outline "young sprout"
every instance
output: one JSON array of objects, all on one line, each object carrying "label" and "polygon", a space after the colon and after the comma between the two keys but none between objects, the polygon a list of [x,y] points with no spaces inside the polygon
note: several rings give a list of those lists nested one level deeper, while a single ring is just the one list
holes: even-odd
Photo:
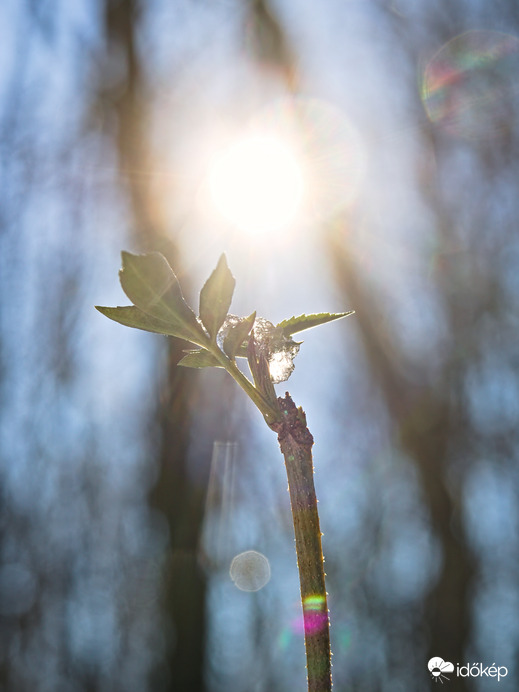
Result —
[{"label": "young sprout", "polygon": [[[221,367],[228,372],[257,406],[270,428],[277,433],[279,445],[285,460],[294,526],[304,622],[308,685],[308,692],[326,692],[331,690],[331,658],[328,612],[320,528],[314,484],[312,452],[313,438],[307,427],[304,411],[296,407],[288,393],[282,398],[276,396],[274,385],[288,379],[294,368],[293,362],[302,343],[292,340],[293,335],[310,328],[353,314],[349,312],[302,315],[284,320],[276,325],[255,313],[241,318],[229,313],[235,282],[223,254],[200,292],[199,317],[185,302],[178,280],[164,256],[158,252],[139,256],[123,251],[119,278],[124,292],[133,304],[125,307],[96,307],[101,313],[123,325],[180,338],[193,344],[177,365],[194,368]],[[252,380],[244,375],[236,363],[236,358],[247,358]]]}]

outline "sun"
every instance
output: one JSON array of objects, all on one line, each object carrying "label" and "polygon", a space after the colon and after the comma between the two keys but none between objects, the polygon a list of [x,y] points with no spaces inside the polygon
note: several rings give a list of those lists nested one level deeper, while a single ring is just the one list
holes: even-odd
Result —
[{"label": "sun", "polygon": [[255,234],[270,233],[282,230],[290,225],[296,217],[302,202],[304,185],[302,168],[294,151],[282,140],[270,135],[251,135],[238,140],[217,156],[209,172],[209,188],[212,201],[218,210],[229,223],[243,231]]}]

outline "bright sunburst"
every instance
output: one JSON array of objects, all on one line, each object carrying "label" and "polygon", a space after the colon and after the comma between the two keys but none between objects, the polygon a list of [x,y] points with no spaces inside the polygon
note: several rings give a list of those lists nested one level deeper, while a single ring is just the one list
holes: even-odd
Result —
[{"label": "bright sunburst", "polygon": [[217,157],[210,171],[209,178],[209,187],[213,202],[223,216],[230,222],[241,230],[253,233],[267,233],[280,230],[290,224],[294,219],[301,204],[303,192],[303,176],[301,168],[294,153],[282,140],[271,136],[249,136],[239,140]]}]

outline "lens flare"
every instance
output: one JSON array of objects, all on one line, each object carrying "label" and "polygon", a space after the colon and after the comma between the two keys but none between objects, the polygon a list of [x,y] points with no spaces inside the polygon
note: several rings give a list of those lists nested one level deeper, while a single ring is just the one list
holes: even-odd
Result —
[{"label": "lens flare", "polygon": [[307,596],[303,600],[303,615],[293,620],[292,625],[293,631],[297,633],[314,634],[324,629],[328,619],[328,613],[326,605],[326,600],[324,596],[316,594]]},{"label": "lens flare", "polygon": [[366,154],[359,134],[340,109],[321,100],[300,97],[279,100],[262,109],[250,121],[246,131],[229,146],[220,149],[209,166],[201,197],[204,213],[214,214],[215,210],[231,227],[248,233],[257,239],[267,236],[268,243],[275,237],[276,246],[288,240],[293,233],[327,220],[352,204],[357,197],[366,173]]},{"label": "lens flare", "polygon": [[366,156],[360,135],[339,107],[319,99],[299,97],[294,99],[284,99],[268,106],[258,115],[255,122],[261,129],[275,131],[296,144],[298,155],[298,159],[301,163],[305,182],[302,218],[307,221],[318,223],[331,217],[340,210],[351,205],[359,193],[366,172]]},{"label": "lens flare", "polygon": [[519,104],[519,39],[505,33],[478,30],[468,32],[456,37],[443,46],[429,62],[423,74],[421,89],[423,103],[430,120],[451,134],[468,139],[483,139],[505,130],[517,121],[517,108]]},{"label": "lens flare", "polygon": [[288,145],[279,138],[268,135],[251,135],[239,140],[232,145],[217,158],[210,171],[209,180],[210,193],[215,206],[228,221],[241,230],[253,233],[273,232],[289,225],[295,217],[303,196],[303,175],[295,155]]},{"label": "lens flare", "polygon": [[304,630],[306,634],[314,634],[324,629],[328,620],[328,613],[326,605],[326,598],[318,594],[308,596],[303,599]]}]

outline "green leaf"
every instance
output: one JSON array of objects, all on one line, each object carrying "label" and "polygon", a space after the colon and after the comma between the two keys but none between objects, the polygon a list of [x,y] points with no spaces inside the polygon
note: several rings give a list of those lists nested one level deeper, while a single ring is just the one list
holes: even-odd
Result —
[{"label": "green leaf", "polygon": [[139,310],[167,324],[170,333],[200,345],[207,343],[207,337],[202,327],[197,320],[194,313],[184,300],[179,283],[173,271],[164,256],[157,252],[144,255],[134,255],[127,252],[122,252],[122,268],[119,273],[121,285],[125,293]]},{"label": "green leaf", "polygon": [[235,280],[228,267],[225,254],[222,254],[215,269],[210,276],[203,287],[200,294],[200,317],[209,334],[214,340],[228,313],[234,290],[235,284]]},{"label": "green leaf", "polygon": [[285,337],[289,337],[294,334],[307,329],[338,319],[342,318],[349,315],[354,314],[354,310],[349,312],[337,313],[322,313],[306,315],[305,314],[285,320],[277,324],[276,327],[281,329]]},{"label": "green leaf", "polygon": [[200,349],[198,350],[188,350],[183,352],[187,354],[178,362],[179,366],[195,368],[216,367],[223,367],[210,352],[204,349]]},{"label": "green leaf", "polygon": [[[223,342],[223,349],[229,358],[235,358],[251,330],[254,324],[256,312],[253,312],[250,316],[242,318],[236,318],[239,320],[236,323],[230,326]],[[242,355],[247,356],[246,352]]]},{"label": "green leaf", "polygon": [[178,336],[176,333],[172,334],[170,330],[170,326],[166,323],[143,312],[134,306],[112,307],[95,306],[98,311],[107,317],[117,322],[126,326],[141,329],[147,331],[168,335]]}]

